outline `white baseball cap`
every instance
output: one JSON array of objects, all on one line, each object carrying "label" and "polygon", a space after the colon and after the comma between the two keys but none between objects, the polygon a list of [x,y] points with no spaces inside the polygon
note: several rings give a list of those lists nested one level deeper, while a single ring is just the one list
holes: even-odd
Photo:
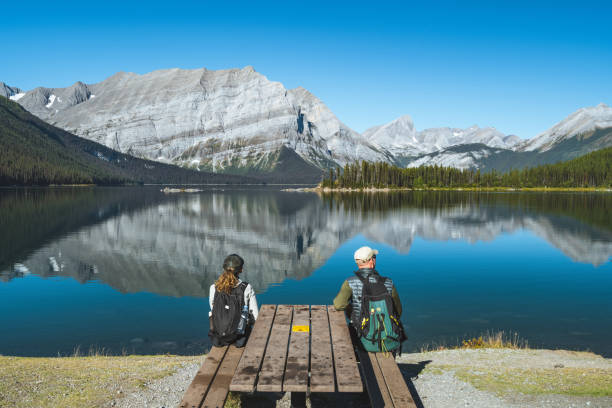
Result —
[{"label": "white baseball cap", "polygon": [[367,246],[365,246],[356,250],[354,254],[354,259],[357,261],[369,261],[374,255],[378,254],[379,250],[373,249]]}]

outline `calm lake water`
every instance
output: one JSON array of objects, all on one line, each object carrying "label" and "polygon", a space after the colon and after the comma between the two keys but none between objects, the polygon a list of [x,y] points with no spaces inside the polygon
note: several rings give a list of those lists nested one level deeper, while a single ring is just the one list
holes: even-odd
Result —
[{"label": "calm lake water", "polygon": [[313,193],[292,193],[269,189],[218,188],[199,193],[165,195],[155,187],[134,188],[0,189],[0,355],[55,355],[95,349],[115,353],[200,353],[208,349],[208,289],[220,272],[223,257],[235,251],[246,259],[244,278],[255,286],[259,303],[329,304],[354,267],[352,252],[363,244],[380,249],[377,270],[395,280],[405,311],[402,319],[409,335],[404,350],[417,350],[424,345],[448,344],[489,331],[515,333],[535,347],[587,350],[612,357],[612,193],[509,193],[415,192],[380,194],[346,194],[320,197]]}]

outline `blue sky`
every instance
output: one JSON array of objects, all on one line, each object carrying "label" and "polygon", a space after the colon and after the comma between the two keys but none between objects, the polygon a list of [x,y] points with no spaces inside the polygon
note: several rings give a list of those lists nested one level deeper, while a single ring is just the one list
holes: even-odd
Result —
[{"label": "blue sky", "polygon": [[471,2],[457,3],[361,2],[254,2],[135,2],[110,0],[103,2],[4,2],[2,7],[0,80],[26,90],[38,86],[65,87],[79,80],[88,83],[98,82],[118,71],[144,72],[173,67],[220,69],[250,65],[271,80],[282,82],[287,88],[303,86],[323,100],[342,121],[359,132],[409,113],[418,129],[441,127],[494,126],[505,133],[531,138],[579,108],[603,102],[612,105],[612,29],[608,20],[612,12],[611,2]]}]

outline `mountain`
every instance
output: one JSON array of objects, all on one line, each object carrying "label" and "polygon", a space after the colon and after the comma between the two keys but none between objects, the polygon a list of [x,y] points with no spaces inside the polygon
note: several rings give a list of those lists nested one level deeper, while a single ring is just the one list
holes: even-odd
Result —
[{"label": "mountain", "polygon": [[[156,71],[143,75],[121,72],[99,83],[88,85],[78,82],[67,88],[37,88],[27,92],[17,101],[25,108],[42,119],[84,138],[103,144],[118,151],[138,157],[208,171],[234,173],[264,174],[273,173],[281,158],[302,161],[297,167],[308,170],[311,179],[320,179],[323,169],[359,160],[390,161],[392,156],[382,148],[371,144],[360,135],[342,123],[319,99],[303,88],[287,90],[279,82],[272,82],[249,66],[242,69],[211,71],[204,68],[192,70],[173,69]],[[290,168],[296,167],[291,163],[283,163]]]},{"label": "mountain", "polygon": [[457,144],[438,151],[423,154],[410,160],[407,167],[417,167],[423,165],[439,165],[463,168],[479,168],[485,170],[493,169],[503,171],[569,160],[603,148],[612,146],[612,108],[602,103],[594,107],[581,108],[536,137],[517,143],[505,148],[501,146],[495,147],[488,143]]},{"label": "mountain", "polygon": [[532,151],[545,152],[551,150],[557,145],[577,136],[582,136],[585,140],[597,130],[601,129],[612,128],[612,108],[603,103],[598,104],[600,105],[579,109],[549,129],[533,138],[522,143],[517,146],[517,151]]},{"label": "mountain", "polygon": [[497,157],[504,152],[511,155],[515,152],[508,149],[495,149],[481,143],[473,143],[469,144],[453,145],[447,148],[436,151],[413,158],[407,163],[406,167],[434,166],[435,165],[439,166],[460,168],[464,169],[471,168],[485,168],[488,157]]},{"label": "mountain", "polygon": [[6,98],[10,98],[12,100],[17,100],[21,98],[21,97],[25,95],[19,88],[9,86],[3,82],[0,82],[0,96],[2,96]]},{"label": "mountain", "polygon": [[[421,131],[416,130],[412,119],[409,115],[405,115],[387,124],[370,128],[363,133],[364,137],[382,149],[389,151],[399,165],[415,166],[415,159],[456,146],[471,144],[483,144],[490,148],[511,148],[521,139],[514,135],[506,135],[491,127],[481,128],[475,125],[465,129],[451,128],[447,127],[426,129]],[[458,160],[456,164],[461,164],[463,160]],[[454,157],[449,163],[455,163]]]},{"label": "mountain", "polygon": [[67,131],[129,155],[204,171],[248,175],[264,181],[317,183],[326,169],[357,161],[384,162],[402,166],[437,165],[504,170],[566,160],[612,145],[612,109],[605,104],[581,109],[533,139],[524,141],[515,135],[506,135],[492,127],[471,126],[465,129],[445,127],[417,130],[411,117],[407,115],[359,134],[341,122],[321,100],[303,88],[287,89],[280,83],[272,82],[249,66],[246,68],[211,71],[204,68],[192,70],[172,69],[156,71],[142,75],[120,72],[95,85],[78,82],[67,88],[36,88],[27,92],[0,83],[0,93],[16,101],[36,116]]},{"label": "mountain", "polygon": [[[600,130],[612,128],[612,108],[601,102],[598,106],[592,107],[581,108],[547,130],[533,138],[518,145],[516,151],[529,151],[546,152],[571,139],[576,138],[586,144],[593,144],[592,136],[596,135],[601,136]],[[607,140],[600,142],[599,148],[606,147],[604,143],[609,145],[612,140],[609,136]]]},{"label": "mountain", "polygon": [[97,184],[150,183],[255,183],[260,181],[251,178],[194,171],[175,166],[131,157],[94,142],[83,139],[51,125],[32,115],[16,103],[0,96],[0,150],[2,159],[0,163],[0,185]]}]

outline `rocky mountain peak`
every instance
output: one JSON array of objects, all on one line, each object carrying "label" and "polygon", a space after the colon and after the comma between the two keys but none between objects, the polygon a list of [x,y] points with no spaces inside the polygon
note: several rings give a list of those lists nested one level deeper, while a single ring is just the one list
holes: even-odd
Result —
[{"label": "rocky mountain peak", "polygon": [[519,146],[517,150],[526,151],[535,151],[544,152],[549,150],[559,143],[572,137],[599,129],[603,129],[612,127],[612,109],[604,103],[601,103],[596,106],[580,108],[561,121],[532,139],[526,141]]},{"label": "rocky mountain peak", "polygon": [[14,97],[17,95],[23,93],[22,90],[16,87],[12,87],[8,85],[3,82],[0,82],[0,96],[1,96],[15,100],[19,99]]},{"label": "rocky mountain peak", "polygon": [[364,137],[379,146],[388,148],[397,151],[408,148],[417,148],[418,141],[416,138],[416,131],[411,115],[404,115],[386,124],[374,127],[367,130],[363,133]]}]

